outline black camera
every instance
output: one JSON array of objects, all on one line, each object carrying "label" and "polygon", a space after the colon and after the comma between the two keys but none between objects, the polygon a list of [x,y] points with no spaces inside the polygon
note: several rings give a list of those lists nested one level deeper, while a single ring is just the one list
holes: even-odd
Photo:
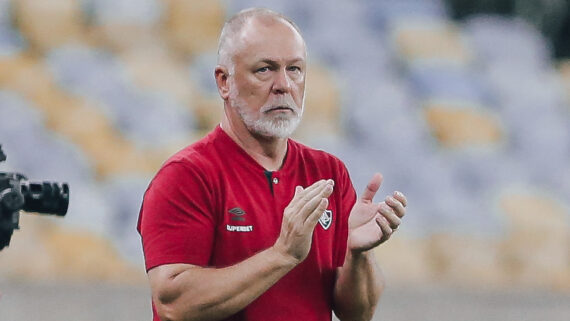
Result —
[{"label": "black camera", "polygon": [[[19,219],[20,209],[29,212],[36,212],[42,214],[48,214],[60,216],[66,216],[69,203],[69,187],[67,183],[47,182],[33,182],[28,180],[24,175],[17,173],[0,172],[0,250],[9,245],[14,229],[19,229]],[[6,157],[0,145],[0,162],[6,161]]]}]

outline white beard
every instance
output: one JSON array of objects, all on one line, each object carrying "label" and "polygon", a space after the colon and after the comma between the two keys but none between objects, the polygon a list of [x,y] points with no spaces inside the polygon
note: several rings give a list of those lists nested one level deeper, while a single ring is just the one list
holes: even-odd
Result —
[{"label": "white beard", "polygon": [[[249,112],[245,101],[237,96],[237,91],[231,91],[229,98],[230,105],[235,109],[248,130],[253,133],[264,137],[273,138],[287,138],[291,136],[300,123],[305,106],[299,108],[290,94],[277,98],[263,106],[258,112]],[[279,112],[272,116],[267,112],[277,107],[286,107],[291,109],[294,113],[284,112]]]}]

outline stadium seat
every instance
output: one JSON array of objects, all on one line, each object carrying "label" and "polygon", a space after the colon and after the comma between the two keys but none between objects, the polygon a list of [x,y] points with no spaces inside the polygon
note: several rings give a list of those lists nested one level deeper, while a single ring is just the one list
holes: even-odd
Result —
[{"label": "stadium seat", "polygon": [[155,27],[161,21],[164,10],[164,6],[160,0],[137,0],[136,2],[128,0],[84,0],[82,8],[84,13],[95,25],[116,24],[134,25],[139,26]]},{"label": "stadium seat", "polygon": [[461,40],[458,28],[446,22],[437,21],[435,22],[421,20],[399,20],[392,29],[392,35],[399,51],[403,55],[405,62],[410,61],[432,61],[454,65],[464,65],[469,63],[471,59],[470,53]]},{"label": "stadium seat", "polygon": [[401,0],[397,1],[389,0],[367,0],[362,2],[365,7],[364,12],[366,12],[367,20],[372,27],[378,30],[388,30],[393,24],[393,23],[402,19],[421,19],[435,21],[440,21],[448,19],[445,6],[444,1],[440,0]]},{"label": "stadium seat", "polygon": [[486,87],[486,82],[473,70],[467,67],[443,66],[436,64],[422,64],[418,63],[409,65],[408,78],[415,92],[416,97],[422,100],[450,101],[456,102],[458,107],[463,103],[467,105],[470,104],[478,104],[484,106],[490,106],[493,102],[491,89]]},{"label": "stadium seat", "polygon": [[311,57],[316,57],[316,60],[331,67],[343,77],[348,85],[362,85],[362,70],[370,71],[374,76],[369,78],[370,82],[385,75],[385,70],[393,67],[391,47],[383,42],[384,38],[383,34],[369,28],[362,24],[363,12],[357,8],[357,2],[344,2],[339,8],[327,5],[316,10],[311,21],[311,26],[303,32]]},{"label": "stadium seat", "polygon": [[[71,215],[62,220],[57,218],[39,216],[21,215],[21,225],[25,227],[13,236],[9,251],[3,251],[3,263],[0,267],[0,272],[4,278],[29,282],[53,281],[78,282],[93,282],[108,281],[126,284],[142,284],[145,280],[144,269],[134,267],[124,260],[113,246],[109,239],[98,233],[76,227],[58,225],[73,219]],[[76,196],[96,196],[91,189],[86,189]],[[93,211],[102,210],[93,203],[83,203],[92,207]],[[96,213],[100,216],[101,212]]]},{"label": "stadium seat", "polygon": [[99,49],[83,45],[74,45],[72,46],[63,46],[50,51],[45,57],[45,62],[58,85],[69,93],[95,101],[100,102],[97,106],[110,119],[114,122],[118,121],[116,111],[105,101],[117,96],[124,96],[129,89],[129,85],[127,76],[123,67],[108,50]]},{"label": "stadium seat", "polygon": [[305,109],[303,115],[303,120],[296,132],[295,136],[306,142],[323,140],[335,137],[341,137],[344,135],[341,122],[340,113],[340,93],[336,79],[323,65],[312,64],[307,67],[306,95],[305,100]]},{"label": "stadium seat", "polygon": [[189,140],[195,126],[195,120],[190,110],[179,103],[175,98],[158,92],[140,91],[135,91],[132,95],[122,97],[116,100],[110,99],[108,101],[113,108],[117,110],[118,122],[118,128],[123,134],[128,139],[138,148],[142,150],[149,150],[166,146],[176,145],[180,148],[179,144]]},{"label": "stadium seat", "polygon": [[496,236],[491,236],[471,235],[462,231],[456,231],[448,233],[436,233],[427,238],[425,247],[428,254],[429,252],[428,266],[434,280],[440,280],[440,282],[450,284],[461,284],[465,286],[490,289],[497,289],[505,286],[508,272],[506,272],[502,265],[502,254],[496,245]]},{"label": "stadium seat", "polygon": [[69,140],[48,130],[45,126],[47,117],[36,107],[20,95],[7,91],[0,91],[0,109],[4,116],[0,122],[0,135],[10,161],[12,168],[27,175],[29,179],[40,180],[64,180],[68,182],[80,182],[94,179],[94,170],[90,162],[78,147]]},{"label": "stadium seat", "polygon": [[527,23],[520,19],[489,15],[477,15],[468,19],[463,26],[463,32],[465,35],[468,43],[475,55],[479,56],[480,60],[491,66],[501,66],[504,68],[522,69],[531,72],[544,69],[550,65],[551,53],[546,41],[537,30]]},{"label": "stadium seat", "polygon": [[[148,48],[148,50],[142,50],[134,49],[121,53],[118,58],[121,62],[137,87],[153,91],[165,93],[179,101],[190,108],[196,94],[196,90],[192,82],[185,69],[185,63],[163,48]],[[213,80],[213,64],[208,75]]]},{"label": "stadium seat", "polygon": [[121,135],[112,125],[108,119],[94,107],[89,106],[90,103],[85,101],[79,101],[75,108],[69,110],[58,118],[55,129],[65,135],[77,142],[89,157],[96,165],[98,177],[105,177],[116,173],[129,172],[144,172],[151,171],[154,167],[149,164],[149,159],[142,156],[142,153],[136,151],[133,145],[127,141]]},{"label": "stadium seat", "polygon": [[80,0],[58,0],[48,1],[20,0],[14,2],[14,12],[20,30],[29,43],[32,49],[42,51],[62,45],[66,43],[80,41],[81,37],[85,35],[85,27],[82,18],[80,4]]},{"label": "stadium seat", "polygon": [[567,209],[559,199],[553,198],[548,191],[524,186],[513,186],[505,189],[500,195],[498,206],[507,222],[507,236],[502,246],[501,256],[508,273],[508,279],[511,284],[530,286],[545,286],[551,288],[567,288],[570,284],[570,278],[568,274],[568,263],[570,259],[570,230],[568,226],[568,214]]},{"label": "stadium seat", "polygon": [[434,135],[443,146],[450,147],[459,147],[473,145],[494,145],[500,143],[503,138],[503,129],[501,123],[494,114],[480,107],[470,108],[458,108],[453,105],[438,103],[427,103],[424,107],[424,114],[427,122],[430,126]]},{"label": "stadium seat", "polygon": [[13,2],[9,0],[0,0],[0,60],[3,57],[9,57],[14,56],[22,52],[25,44],[18,30],[14,28],[13,21],[13,14],[12,16],[13,8]]},{"label": "stadium seat", "polygon": [[114,127],[140,149],[153,148],[164,144],[168,145],[191,133],[194,126],[194,120],[190,110],[186,108],[174,97],[170,97],[167,92],[145,90],[138,88],[120,60],[107,52],[103,52],[84,47],[70,47],[50,52],[47,61],[59,83],[76,95],[86,98],[94,102],[93,106],[100,107],[101,112],[110,119]]},{"label": "stadium seat", "polygon": [[433,279],[434,275],[432,265],[427,262],[434,262],[432,261],[424,239],[417,237],[401,237],[395,237],[385,244],[383,248],[377,248],[374,250],[377,262],[382,265],[382,270],[387,279],[389,279],[395,284],[408,285],[427,284]]},{"label": "stadium seat", "polygon": [[112,238],[115,245],[124,258],[137,265],[142,266],[143,262],[140,238],[137,233],[133,233],[133,229],[137,224],[139,211],[144,193],[152,177],[151,175],[138,175],[132,174],[126,175],[115,175],[103,180],[101,184],[102,198],[110,207],[113,215],[109,217],[109,221],[107,224],[107,234]]},{"label": "stadium seat", "polygon": [[93,37],[97,42],[115,50],[120,51],[135,47],[145,48],[163,44],[165,42],[161,39],[159,28],[161,22],[164,16],[165,9],[163,3],[159,0],[141,0],[137,1],[125,0],[84,0],[82,6],[84,14],[90,23],[90,31]]},{"label": "stadium seat", "polygon": [[225,11],[220,0],[208,1],[180,0],[162,0],[166,6],[165,21],[165,31],[168,38],[173,47],[185,54],[190,56],[199,54],[204,51],[215,50],[217,46],[218,35],[223,25],[225,18]]}]

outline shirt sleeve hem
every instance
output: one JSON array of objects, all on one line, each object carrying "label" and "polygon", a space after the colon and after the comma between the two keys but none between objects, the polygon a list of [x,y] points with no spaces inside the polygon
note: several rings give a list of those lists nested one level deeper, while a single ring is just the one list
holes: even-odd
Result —
[{"label": "shirt sleeve hem", "polygon": [[146,262],[146,270],[147,272],[152,269],[159,266],[163,265],[172,264],[189,264],[199,266],[204,266],[207,264],[196,258],[192,258],[176,256],[166,256],[164,257],[160,257],[153,259],[148,259]]}]

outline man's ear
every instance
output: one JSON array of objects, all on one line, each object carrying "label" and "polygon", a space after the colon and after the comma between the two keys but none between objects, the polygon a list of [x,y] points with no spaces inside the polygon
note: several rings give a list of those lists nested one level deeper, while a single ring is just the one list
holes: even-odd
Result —
[{"label": "man's ear", "polygon": [[230,90],[228,81],[229,73],[226,67],[224,66],[218,65],[215,69],[214,74],[219,93],[221,97],[224,101],[228,99]]}]

